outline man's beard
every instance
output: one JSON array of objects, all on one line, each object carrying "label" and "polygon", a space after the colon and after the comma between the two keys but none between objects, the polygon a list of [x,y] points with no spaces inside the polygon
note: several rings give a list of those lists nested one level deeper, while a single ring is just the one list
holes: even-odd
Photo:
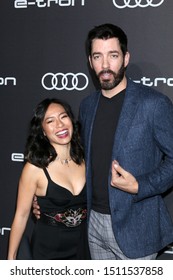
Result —
[{"label": "man's beard", "polygon": [[[125,70],[124,64],[123,63],[119,71],[117,72],[119,73],[116,73],[109,69],[107,70],[102,70],[97,76],[99,80],[101,87],[101,89],[106,90],[110,90],[116,87],[122,80],[124,76]],[[106,74],[106,73],[110,74],[109,73],[113,75],[113,79],[111,82],[109,79],[102,81],[101,82],[100,77],[102,74]]]}]

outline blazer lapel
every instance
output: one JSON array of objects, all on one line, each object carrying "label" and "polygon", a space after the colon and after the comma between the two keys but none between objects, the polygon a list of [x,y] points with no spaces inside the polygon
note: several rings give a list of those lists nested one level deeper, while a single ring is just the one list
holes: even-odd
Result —
[{"label": "blazer lapel", "polygon": [[136,88],[134,83],[129,80],[128,79],[128,84],[126,90],[125,97],[123,105],[118,124],[115,135],[114,141],[112,158],[117,158],[118,152],[121,148],[128,132],[136,112],[137,107],[139,103],[139,92],[137,92]]},{"label": "blazer lapel", "polygon": [[[91,159],[90,158],[91,141],[93,125],[97,109],[101,93],[100,90],[93,95],[91,101],[90,99],[90,103],[88,107],[87,114],[87,123],[85,125],[85,153],[86,159]],[[86,162],[90,162],[87,160],[86,160]]]}]

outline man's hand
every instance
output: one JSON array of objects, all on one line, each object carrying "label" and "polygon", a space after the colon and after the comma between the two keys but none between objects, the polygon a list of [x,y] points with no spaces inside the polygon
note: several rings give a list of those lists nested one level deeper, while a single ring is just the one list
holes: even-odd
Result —
[{"label": "man's hand", "polygon": [[33,213],[36,218],[36,219],[40,219],[40,208],[37,201],[37,197],[35,196],[34,196],[32,205],[33,207]]},{"label": "man's hand", "polygon": [[116,160],[115,159],[112,163],[112,175],[111,184],[112,186],[117,188],[123,191],[133,194],[137,194],[138,192],[138,183],[133,175],[122,168]]}]

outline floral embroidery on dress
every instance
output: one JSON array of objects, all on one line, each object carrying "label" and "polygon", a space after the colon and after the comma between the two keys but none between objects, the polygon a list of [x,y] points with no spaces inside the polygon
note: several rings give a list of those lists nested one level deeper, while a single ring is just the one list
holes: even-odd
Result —
[{"label": "floral embroidery on dress", "polygon": [[69,208],[66,212],[62,213],[49,213],[51,214],[44,213],[45,216],[52,219],[52,223],[55,224],[57,222],[63,223],[64,224],[68,227],[75,227],[81,224],[81,222],[85,219],[87,214],[87,210],[85,209],[80,208],[76,210],[70,209]]}]

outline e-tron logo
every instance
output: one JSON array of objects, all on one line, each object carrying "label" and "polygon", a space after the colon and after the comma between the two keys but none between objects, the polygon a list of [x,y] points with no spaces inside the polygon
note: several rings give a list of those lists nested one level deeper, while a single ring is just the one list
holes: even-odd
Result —
[{"label": "e-tron logo", "polygon": [[50,72],[48,73],[46,73],[42,78],[41,82],[43,87],[47,90],[52,90],[54,89],[59,91],[64,89],[69,91],[74,90],[82,91],[83,90],[88,86],[89,81],[87,76],[83,73],[76,73],[78,74],[71,73],[67,73],[65,74],[60,72],[55,74]]},{"label": "e-tron logo", "polygon": [[137,8],[135,7],[145,8],[151,6],[149,7],[153,7],[155,8],[161,5],[164,1],[165,0],[113,0],[113,2],[114,6],[120,9],[127,8]]},{"label": "e-tron logo", "polygon": [[37,6],[39,8],[45,8],[49,7],[54,4],[55,4],[61,7],[65,7],[74,6],[78,4],[81,4],[79,5],[84,6],[85,4],[85,0],[34,0],[15,0],[14,3],[14,7],[17,8],[28,8],[28,6]]},{"label": "e-tron logo", "polygon": [[12,229],[7,227],[3,227],[1,228],[0,229],[0,233],[2,236],[6,234],[5,233],[6,231],[10,231]]},{"label": "e-tron logo", "polygon": [[160,85],[164,84],[170,87],[173,87],[173,78],[170,78],[158,77],[152,80],[152,79],[147,77],[143,77],[139,80],[132,80],[137,83],[142,83],[144,85],[152,87],[156,87]]},{"label": "e-tron logo", "polygon": [[16,78],[12,77],[4,77],[6,78],[0,77],[0,86],[6,86],[10,84],[11,85],[16,86]]},{"label": "e-tron logo", "polygon": [[24,154],[22,153],[12,153],[11,155],[11,159],[12,161],[23,162],[24,160]]}]

